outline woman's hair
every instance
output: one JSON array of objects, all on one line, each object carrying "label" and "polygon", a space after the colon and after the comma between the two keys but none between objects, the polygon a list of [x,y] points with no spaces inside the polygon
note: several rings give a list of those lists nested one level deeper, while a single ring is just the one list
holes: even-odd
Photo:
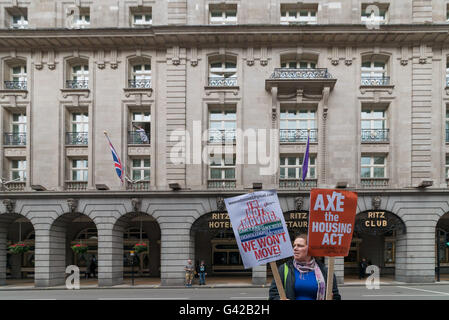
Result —
[{"label": "woman's hair", "polygon": [[308,234],[306,233],[301,233],[296,235],[295,234],[294,241],[299,238],[304,239],[307,244],[308,238]]}]

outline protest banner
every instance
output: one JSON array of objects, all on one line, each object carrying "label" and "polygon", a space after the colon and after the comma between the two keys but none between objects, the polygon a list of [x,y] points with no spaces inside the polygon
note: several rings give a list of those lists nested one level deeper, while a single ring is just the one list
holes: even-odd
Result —
[{"label": "protest banner", "polygon": [[350,248],[353,233],[357,204],[357,193],[349,191],[326,189],[312,189],[310,195],[310,203],[308,233],[308,256],[318,256],[329,257],[328,266],[328,277],[326,295],[326,299],[330,299],[332,290],[333,279],[334,259],[335,256],[347,256]]},{"label": "protest banner", "polygon": [[232,226],[243,263],[245,268],[249,268],[270,262],[271,267],[281,299],[285,298],[285,294],[275,261],[292,256],[293,250],[288,232],[278,198],[275,190],[268,191],[260,191],[239,196],[225,199],[225,203]]}]

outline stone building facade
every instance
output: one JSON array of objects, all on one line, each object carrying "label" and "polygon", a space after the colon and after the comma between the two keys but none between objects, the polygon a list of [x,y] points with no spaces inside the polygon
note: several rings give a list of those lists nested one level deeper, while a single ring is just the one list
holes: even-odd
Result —
[{"label": "stone building facade", "polygon": [[[442,245],[449,230],[448,177],[448,69],[449,46],[447,28],[449,2],[442,0],[359,1],[223,0],[144,0],[108,1],[60,0],[44,1],[0,0],[0,132],[0,171],[2,175],[0,214],[0,283],[25,271],[33,273],[36,287],[64,284],[66,266],[80,262],[70,247],[78,242],[88,244],[90,253],[98,256],[98,285],[107,286],[121,283],[128,266],[123,260],[135,241],[145,242],[150,248],[138,260],[146,275],[160,277],[162,285],[183,284],[186,259],[206,260],[217,274],[243,273],[229,229],[222,224],[212,229],[213,213],[224,213],[222,199],[260,188],[277,189],[283,211],[293,213],[307,212],[309,189],[345,187],[358,193],[358,227],[349,258],[337,258],[336,275],[342,283],[346,274],[356,273],[357,262],[364,256],[401,282],[434,282],[437,255],[443,268],[449,265],[447,248]],[[105,131],[120,156],[127,178],[122,183],[115,174]],[[26,241],[32,246],[33,255],[8,256],[7,244]],[[310,139],[309,175],[304,182],[299,179],[308,134]],[[248,272],[255,284],[264,282],[269,270],[264,265]]]}]

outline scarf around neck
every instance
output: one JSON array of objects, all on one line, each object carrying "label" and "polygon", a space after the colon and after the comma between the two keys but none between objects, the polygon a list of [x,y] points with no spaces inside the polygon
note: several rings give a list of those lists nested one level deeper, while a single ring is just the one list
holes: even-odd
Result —
[{"label": "scarf around neck", "polygon": [[316,262],[314,258],[313,258],[308,262],[299,262],[294,259],[293,260],[293,264],[295,268],[300,274],[300,279],[302,279],[304,275],[302,274],[309,272],[314,271],[318,287],[317,294],[317,300],[325,300],[325,292],[326,288],[323,274],[322,274],[321,270]]}]

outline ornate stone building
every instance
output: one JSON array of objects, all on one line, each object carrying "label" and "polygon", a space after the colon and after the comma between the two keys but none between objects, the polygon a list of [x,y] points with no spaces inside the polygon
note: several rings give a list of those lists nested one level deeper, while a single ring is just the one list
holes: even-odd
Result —
[{"label": "ornate stone building", "polygon": [[[443,267],[449,264],[448,249],[442,245],[449,230],[448,178],[449,68],[448,2],[444,0],[315,1],[269,0],[126,0],[112,1],[56,0],[46,1],[0,0],[0,153],[1,190],[0,219],[0,285],[9,277],[34,276],[35,286],[64,284],[66,265],[86,266],[88,258],[73,252],[71,245],[88,245],[88,254],[98,257],[98,281],[100,286],[119,284],[129,272],[129,253],[138,241],[149,248],[138,256],[139,273],[160,278],[162,285],[183,284],[186,259],[205,260],[214,275],[242,273],[252,277],[254,283],[266,282],[267,267],[243,270],[223,205],[223,199],[259,188],[276,189],[292,233],[306,228],[309,190],[314,187],[325,188],[345,187],[359,194],[357,227],[349,257],[337,259],[336,273],[340,282],[357,271],[357,263],[363,256],[380,267],[382,275],[393,275],[398,281],[415,282],[434,281],[437,255]],[[105,130],[119,154],[127,177],[122,183],[115,174]],[[310,159],[307,180],[299,180],[308,135],[310,139]],[[7,244],[26,242],[32,249],[23,255],[9,255]]]}]

